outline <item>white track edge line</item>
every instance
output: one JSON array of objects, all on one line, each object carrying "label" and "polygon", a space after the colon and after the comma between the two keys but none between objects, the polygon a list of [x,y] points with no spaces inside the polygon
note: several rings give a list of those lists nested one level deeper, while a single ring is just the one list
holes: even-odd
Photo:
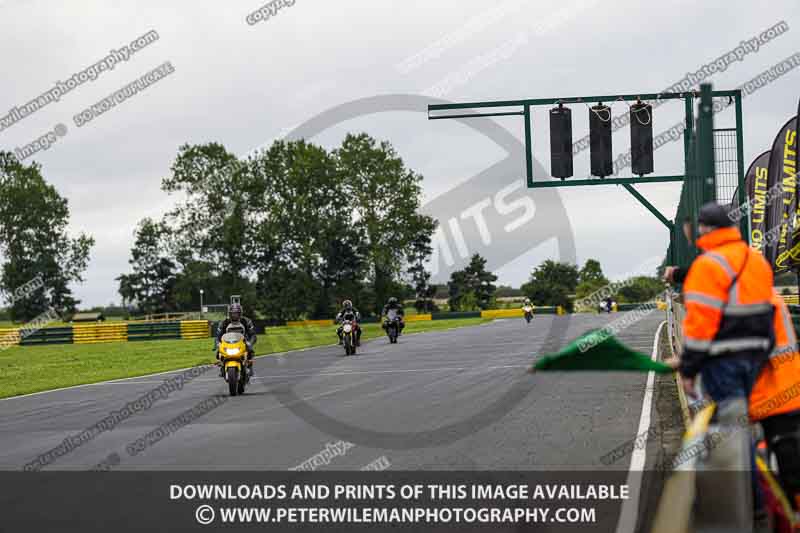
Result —
[{"label": "white track edge line", "polygon": [[[646,462],[647,436],[647,430],[650,426],[651,422],[652,401],[655,372],[651,370],[648,374],[638,429],[635,438],[638,441],[640,435],[644,435],[644,442],[641,448],[634,446],[626,483],[629,488],[630,498],[623,502],[616,530],[617,533],[629,533],[634,531],[637,525],[640,494],[644,467]],[[662,321],[659,325],[655,334],[651,359],[657,360],[660,336],[666,321]]]}]

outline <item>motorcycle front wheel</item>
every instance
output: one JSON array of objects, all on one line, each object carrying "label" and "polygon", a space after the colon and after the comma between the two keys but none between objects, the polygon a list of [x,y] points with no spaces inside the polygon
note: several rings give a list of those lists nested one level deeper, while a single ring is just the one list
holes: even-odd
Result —
[{"label": "motorcycle front wheel", "polygon": [[344,338],[344,342],[345,354],[346,355],[348,356],[352,354],[354,350],[351,337],[349,335]]},{"label": "motorcycle front wheel", "polygon": [[227,381],[229,386],[229,390],[230,396],[236,396],[238,388],[239,377],[237,368],[232,366],[227,369]]}]

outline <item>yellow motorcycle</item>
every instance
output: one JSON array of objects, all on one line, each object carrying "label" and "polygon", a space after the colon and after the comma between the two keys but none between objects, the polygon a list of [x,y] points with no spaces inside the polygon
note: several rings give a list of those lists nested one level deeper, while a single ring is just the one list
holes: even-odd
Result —
[{"label": "yellow motorcycle", "polygon": [[247,351],[247,346],[245,342],[244,327],[240,324],[232,323],[226,329],[226,333],[221,337],[218,349],[219,359],[224,370],[223,377],[228,382],[230,396],[242,395],[249,380],[249,373],[246,369]]}]

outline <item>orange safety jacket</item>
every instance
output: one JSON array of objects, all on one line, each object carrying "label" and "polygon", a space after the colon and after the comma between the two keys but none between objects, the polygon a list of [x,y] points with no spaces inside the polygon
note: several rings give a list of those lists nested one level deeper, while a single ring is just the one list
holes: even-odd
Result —
[{"label": "orange safety jacket", "polygon": [[749,247],[736,227],[726,227],[713,230],[698,239],[697,244],[705,253],[697,257],[690,267],[683,284],[683,295],[686,312],[683,324],[684,343],[680,368],[681,375],[688,377],[694,377],[709,358],[724,356],[744,356],[766,360],[774,342],[773,317],[775,311],[771,302],[773,291],[773,274],[770,266],[761,254]]},{"label": "orange safety jacket", "polygon": [[751,421],[755,422],[774,415],[800,411],[800,353],[798,349],[796,333],[792,322],[791,315],[782,297],[774,291],[772,301],[776,309],[774,314],[775,346],[767,362],[762,369],[751,392],[749,404],[749,413]]}]

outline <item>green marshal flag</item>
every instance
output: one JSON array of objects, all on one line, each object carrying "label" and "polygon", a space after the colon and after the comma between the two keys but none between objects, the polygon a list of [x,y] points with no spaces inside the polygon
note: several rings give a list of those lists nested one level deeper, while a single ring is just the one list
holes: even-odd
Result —
[{"label": "green marshal flag", "polygon": [[600,329],[590,331],[570,343],[558,352],[544,356],[534,364],[531,370],[535,371],[653,371],[664,374],[675,372],[669,365],[651,359],[651,357],[631,349],[620,342],[607,330]]}]

